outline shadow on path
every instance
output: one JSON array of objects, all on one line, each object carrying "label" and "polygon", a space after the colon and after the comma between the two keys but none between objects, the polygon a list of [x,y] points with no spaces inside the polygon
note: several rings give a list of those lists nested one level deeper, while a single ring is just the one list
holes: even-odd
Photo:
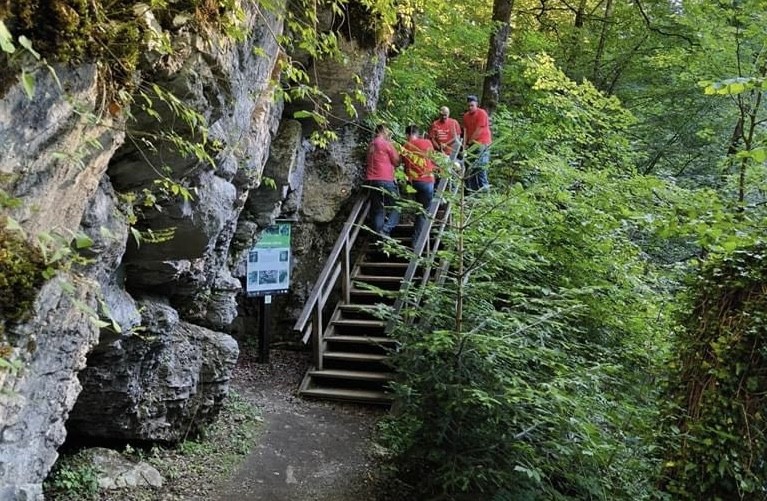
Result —
[{"label": "shadow on path", "polygon": [[303,400],[294,395],[308,364],[308,353],[274,350],[269,364],[258,364],[246,354],[242,356],[235,374],[234,386],[241,396],[261,408],[264,426],[251,452],[231,478],[217,489],[219,501],[349,501],[372,500],[376,498],[372,475],[374,462],[370,440],[377,420],[385,414],[386,409],[359,405]]}]

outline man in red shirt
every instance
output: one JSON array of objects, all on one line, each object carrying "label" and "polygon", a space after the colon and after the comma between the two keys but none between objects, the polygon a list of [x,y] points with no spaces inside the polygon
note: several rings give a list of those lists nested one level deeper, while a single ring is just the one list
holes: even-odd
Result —
[{"label": "man in red shirt", "polygon": [[435,165],[431,158],[434,153],[434,148],[430,140],[421,137],[419,128],[415,125],[409,125],[405,131],[408,139],[404,146],[402,155],[405,167],[405,172],[411,185],[415,190],[415,200],[422,206],[416,217],[412,239],[414,247],[427,221],[428,211],[432,201],[434,190],[434,173]]},{"label": "man in red shirt", "polygon": [[451,162],[455,161],[461,144],[461,128],[459,124],[456,120],[449,117],[450,112],[448,107],[442,106],[439,111],[440,117],[432,123],[428,133],[435,150],[440,151],[449,157]]},{"label": "man in red shirt", "polygon": [[370,189],[371,205],[370,213],[372,230],[381,235],[389,236],[392,230],[399,223],[400,215],[399,211],[395,204],[399,194],[394,173],[400,162],[400,157],[390,140],[389,131],[385,125],[379,124],[375,130],[375,136],[368,147],[366,163],[365,185]]},{"label": "man in red shirt", "polygon": [[487,169],[489,162],[489,148],[492,142],[492,137],[487,113],[483,109],[479,108],[476,96],[470,94],[467,98],[467,112],[463,114],[464,138],[467,156],[465,159],[468,163],[469,176],[466,181],[466,188],[470,191],[487,191],[490,186],[487,173]]}]

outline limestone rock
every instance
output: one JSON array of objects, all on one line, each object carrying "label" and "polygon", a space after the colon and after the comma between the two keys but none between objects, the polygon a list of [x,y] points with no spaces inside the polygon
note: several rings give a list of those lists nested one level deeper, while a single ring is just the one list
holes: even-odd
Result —
[{"label": "limestone rock", "polygon": [[[85,308],[94,308],[97,284],[84,278],[71,275],[62,275],[44,285],[35,304],[36,316],[25,324],[17,326],[9,333],[9,340],[17,349],[16,357],[22,362],[22,367],[16,374],[6,374],[0,392],[0,486],[0,499],[36,499],[39,487],[57,457],[57,450],[66,437],[65,422],[81,388],[76,373],[85,366],[87,352],[96,341],[98,332],[91,320],[91,313]],[[73,284],[74,292],[68,292]]]},{"label": "limestone rock", "polygon": [[62,88],[48,72],[41,71],[37,75],[35,96],[30,101],[20,84],[14,85],[0,101],[0,162],[0,186],[11,196],[24,198],[24,205],[10,210],[9,214],[20,222],[25,231],[32,235],[57,229],[64,232],[77,229],[86,204],[95,191],[115,150],[123,141],[122,123],[103,111],[100,100],[99,68],[95,63],[74,68],[63,66],[54,67]]},{"label": "limestone rock", "polygon": [[100,489],[107,490],[112,490],[125,488],[148,487],[160,488],[165,481],[157,469],[145,462],[136,462],[127,458],[115,450],[97,447],[84,451],[85,458],[92,466],[97,473],[97,481]]},{"label": "limestone rock", "polygon": [[[161,123],[133,105],[131,129],[144,131],[157,147],[138,149],[136,135],[126,142],[126,123],[119,106],[109,106],[99,63],[55,68],[66,94],[46,71],[36,73],[36,97],[30,101],[19,84],[0,97],[0,189],[25,203],[7,212],[32,236],[54,229],[65,236],[81,229],[94,241],[83,253],[93,261],[49,282],[40,290],[32,320],[9,331],[14,358],[22,363],[19,373],[0,372],[0,500],[41,498],[41,486],[66,435],[64,422],[73,433],[108,439],[176,441],[213,418],[224,396],[238,352],[234,339],[220,332],[232,329],[241,295],[242,253],[275,217],[295,217],[293,293],[283,299],[288,303],[276,315],[285,326],[293,321],[338,233],[343,212],[360,182],[365,139],[350,128],[340,131],[341,139],[327,150],[314,150],[298,123],[287,119],[277,133],[284,105],[273,97],[273,83],[281,56],[276,38],[283,34],[282,16],[245,3],[245,42],[195,34],[188,17],[178,16],[169,22],[144,9],[142,19],[158,36],[169,37],[175,51],[169,55],[147,50],[138,80],[173,92],[208,120],[208,151],[213,161],[179,153],[177,147],[154,138],[169,131],[191,140],[201,137],[193,124],[185,124],[159,97],[154,100]],[[385,49],[346,39],[342,46],[351,49],[347,67],[317,67],[318,82],[337,104],[343,101],[341,93],[353,91],[353,71],[362,74],[363,113],[374,109],[386,59]],[[137,246],[130,230],[157,231],[173,228],[173,239]],[[158,197],[156,207],[126,205],[130,195],[146,189]],[[191,198],[174,195],[172,186],[154,183],[165,174],[190,192]],[[97,331],[96,314],[110,317],[115,325]],[[129,222],[128,213],[144,211],[138,223]],[[278,189],[268,188],[262,177],[273,178]]]},{"label": "limestone rock", "polygon": [[178,320],[175,310],[166,304],[145,300],[140,302],[145,330],[124,336],[109,346],[100,348],[88,358],[88,367],[79,374],[84,390],[72,411],[68,425],[70,433],[91,438],[178,442],[189,433],[193,434],[216,415],[228,390],[228,384],[239,353],[237,344],[230,336]]}]

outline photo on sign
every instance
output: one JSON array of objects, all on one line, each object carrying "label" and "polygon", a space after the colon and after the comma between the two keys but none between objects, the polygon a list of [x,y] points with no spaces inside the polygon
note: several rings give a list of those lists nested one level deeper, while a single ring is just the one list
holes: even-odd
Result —
[{"label": "photo on sign", "polygon": [[248,282],[254,284],[256,284],[258,280],[258,272],[254,271],[255,272],[250,272],[248,275]]},{"label": "photo on sign", "polygon": [[288,282],[287,281],[288,275],[288,271],[284,270],[281,270],[279,274],[279,282],[280,284]]},{"label": "photo on sign", "polygon": [[263,270],[259,272],[259,277],[258,284],[276,284],[278,281],[278,270]]},{"label": "photo on sign", "polygon": [[258,261],[258,252],[254,251],[250,251],[252,252],[249,252],[248,261],[252,263],[257,263]]},{"label": "photo on sign", "polygon": [[284,224],[279,226],[279,231],[281,235],[285,235],[286,236],[290,234],[290,226],[286,224]]},{"label": "photo on sign", "polygon": [[287,262],[289,257],[289,252],[287,251],[281,251],[279,255],[279,261],[282,262]]}]

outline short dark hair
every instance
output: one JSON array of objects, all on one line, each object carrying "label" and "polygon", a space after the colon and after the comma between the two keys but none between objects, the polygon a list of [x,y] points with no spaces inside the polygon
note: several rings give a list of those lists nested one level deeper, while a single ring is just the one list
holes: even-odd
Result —
[{"label": "short dark hair", "polygon": [[478,100],[477,96],[473,95],[468,95],[467,98],[467,102],[478,102]]},{"label": "short dark hair", "polygon": [[420,131],[418,126],[414,124],[411,124],[407,126],[405,130],[405,134],[408,136],[413,135],[417,135],[421,132]]},{"label": "short dark hair", "polygon": [[378,125],[377,123],[375,130],[375,134],[379,134],[387,130],[386,124],[380,123]]}]

